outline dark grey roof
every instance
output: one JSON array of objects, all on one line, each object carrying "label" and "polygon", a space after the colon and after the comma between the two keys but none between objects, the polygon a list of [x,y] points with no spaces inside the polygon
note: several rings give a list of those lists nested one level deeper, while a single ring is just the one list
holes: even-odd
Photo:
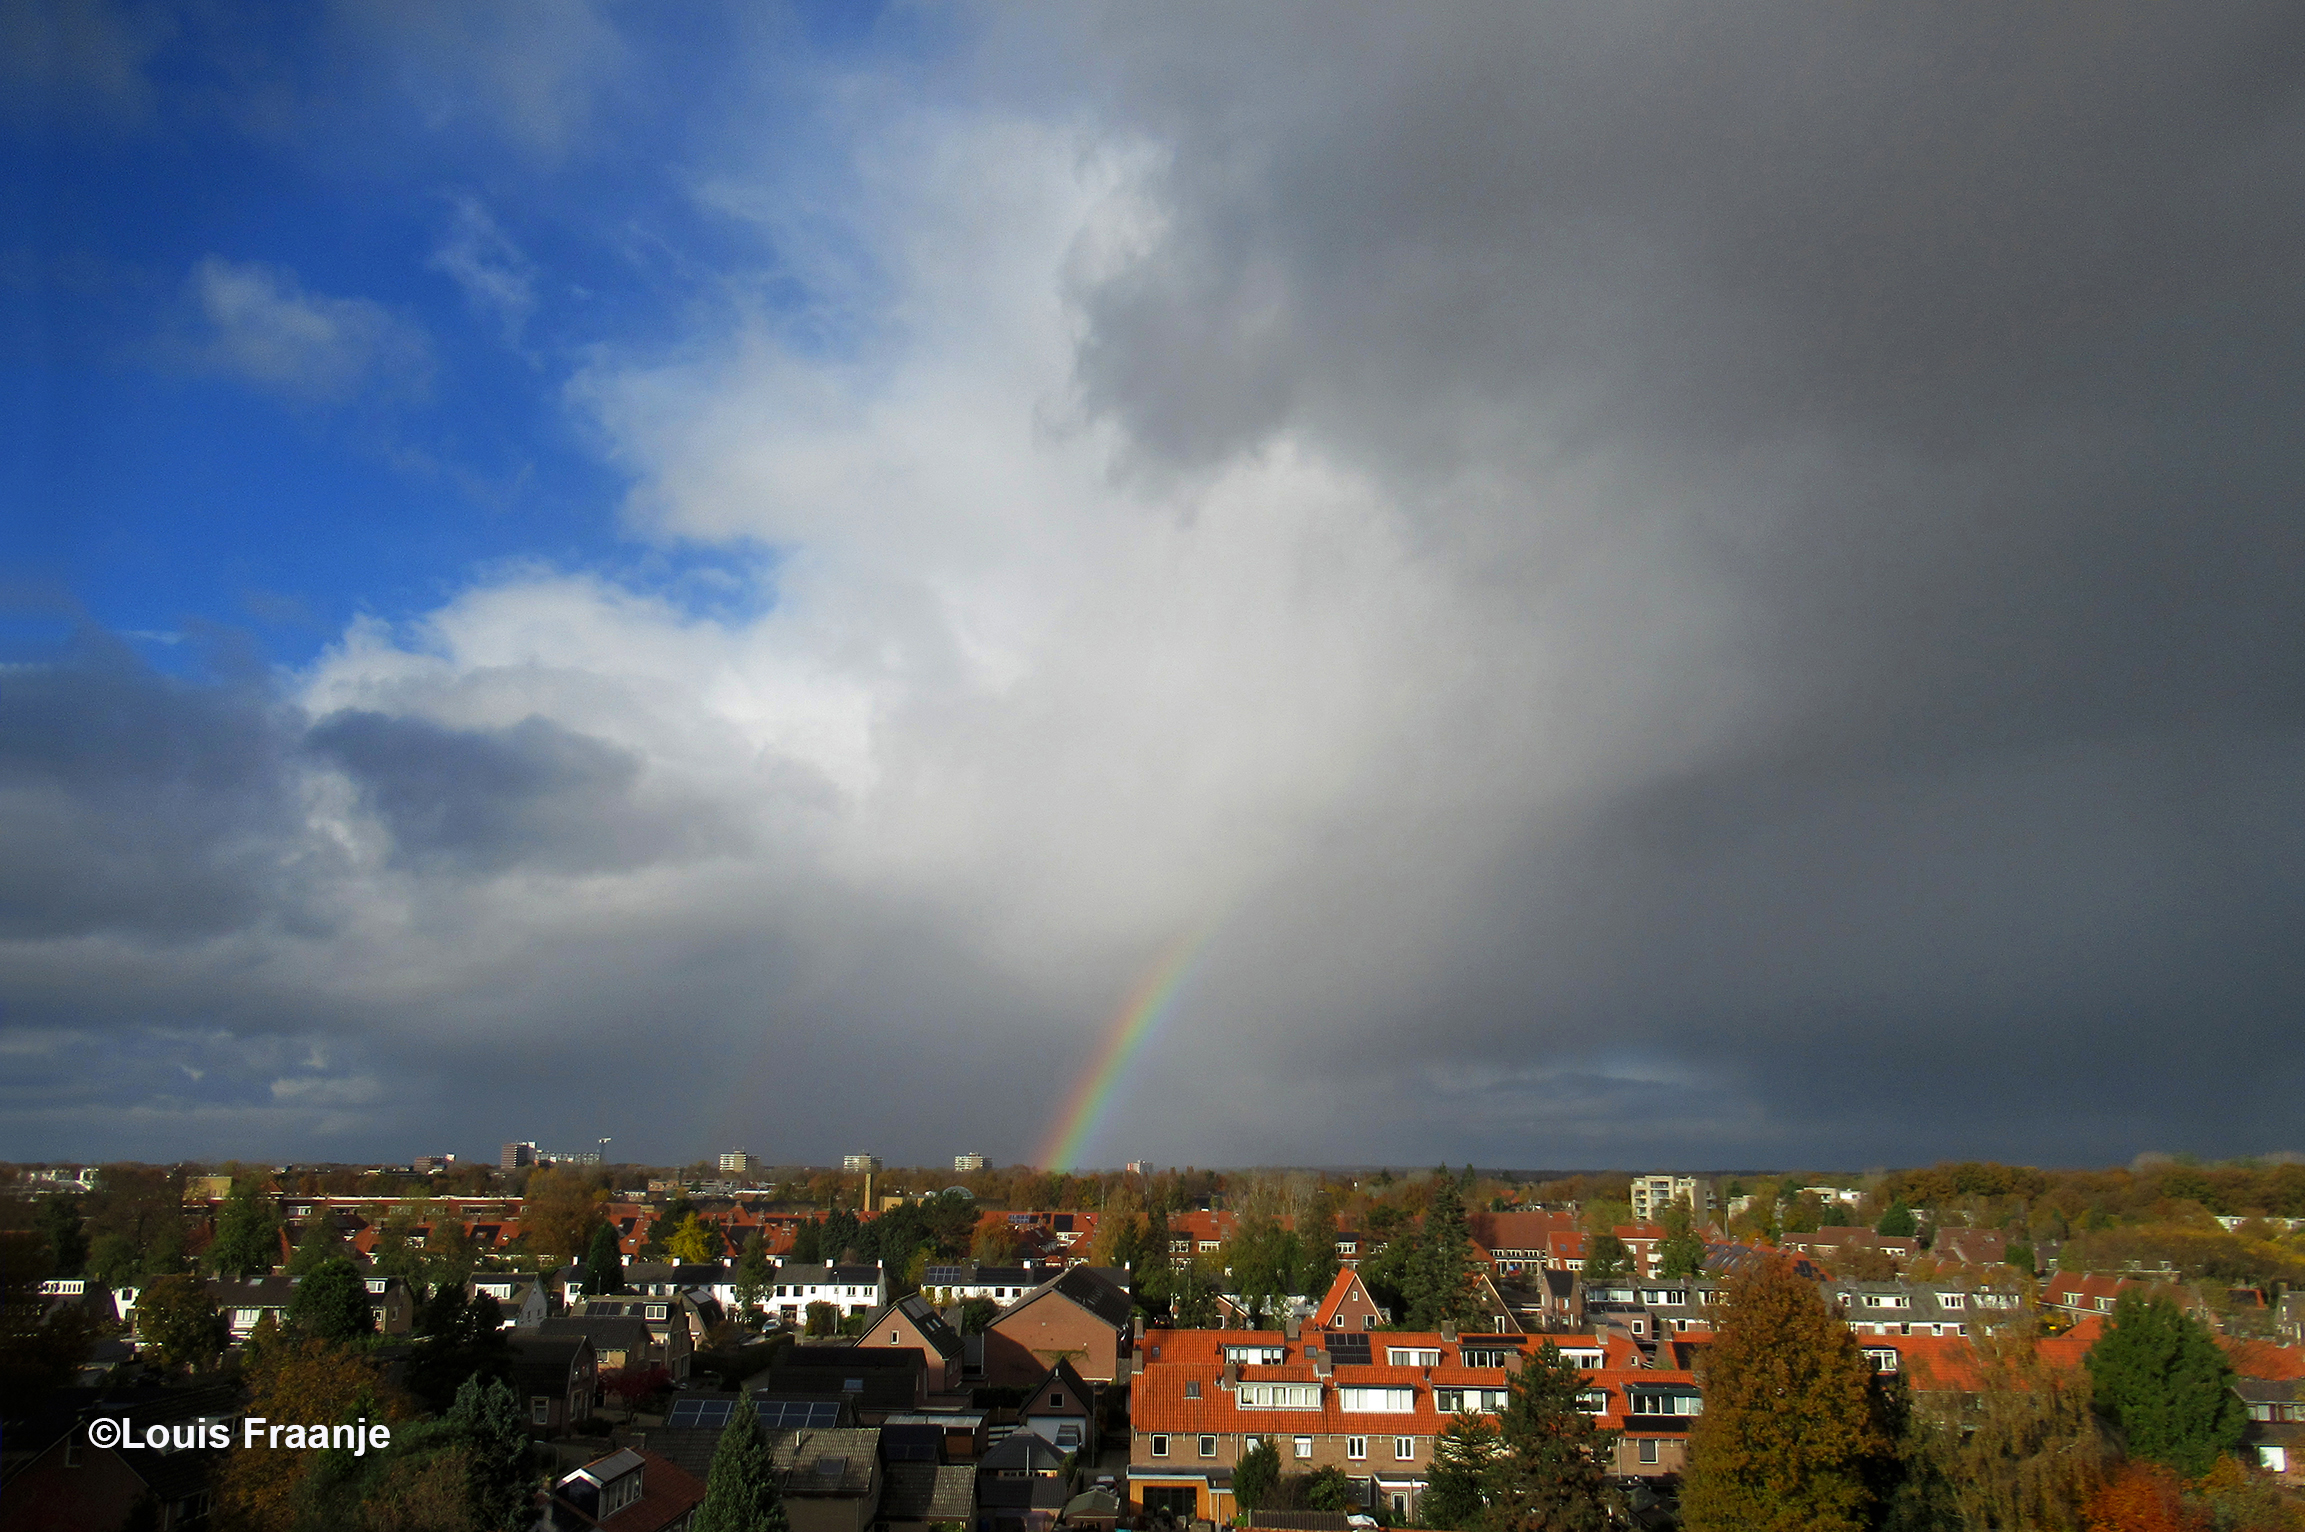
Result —
[{"label": "dark grey roof", "polygon": [[292,1301],[298,1279],[290,1276],[267,1276],[247,1279],[210,1278],[205,1285],[220,1309],[247,1307],[285,1307]]},{"label": "dark grey roof", "polygon": [[772,1446],[772,1462],[785,1495],[822,1495],[863,1494],[870,1490],[877,1463],[879,1431],[873,1427],[801,1432],[779,1440]]},{"label": "dark grey roof", "polygon": [[848,1371],[867,1370],[925,1371],[925,1361],[916,1348],[860,1347],[845,1344],[840,1346],[796,1345],[788,1348],[778,1363],[778,1367],[839,1369]]},{"label": "dark grey roof", "polygon": [[[876,1313],[866,1327],[868,1334],[892,1313],[899,1313],[914,1325],[925,1340],[947,1361],[959,1360],[963,1352],[962,1338],[931,1302],[917,1293],[895,1301]],[[885,1349],[860,1346],[860,1350]]]},{"label": "dark grey roof", "polygon": [[544,1319],[538,1328],[542,1338],[561,1339],[579,1336],[589,1339],[596,1349],[616,1349],[645,1352],[651,1340],[647,1323],[642,1319],[608,1316],[565,1316]]},{"label": "dark grey roof", "polygon": [[923,1285],[934,1287],[995,1286],[1030,1287],[1046,1280],[1051,1274],[1048,1270],[1016,1266],[988,1266],[971,1263],[963,1265],[944,1265],[927,1267],[923,1275]]},{"label": "dark grey roof", "polygon": [[1000,1470],[1048,1473],[1060,1470],[1068,1454],[1034,1432],[1020,1430],[1012,1433],[988,1451],[979,1464],[980,1471],[988,1473]]},{"label": "dark grey roof", "polygon": [[978,1499],[982,1507],[989,1510],[1044,1510],[1061,1511],[1070,1494],[1068,1483],[1060,1476],[1040,1477],[1012,1480],[984,1477],[980,1475],[977,1484]]},{"label": "dark grey roof", "polygon": [[905,1461],[888,1463],[884,1469],[884,1486],[878,1519],[885,1521],[968,1521],[975,1499],[975,1471],[967,1466]]},{"label": "dark grey roof", "polygon": [[728,1281],[729,1269],[720,1263],[674,1263],[636,1262],[625,1266],[624,1277],[629,1286],[643,1283],[681,1287],[702,1287]]},{"label": "dark grey roof", "polygon": [[702,1482],[708,1480],[711,1463],[724,1432],[718,1427],[650,1427],[638,1437],[638,1445],[670,1461]]},{"label": "dark grey roof", "polygon": [[884,1273],[881,1267],[856,1264],[786,1264],[779,1267],[778,1279],[788,1284],[847,1285],[871,1286],[882,1280]]},{"label": "dark grey roof", "polygon": [[1116,1330],[1126,1331],[1132,1323],[1133,1305],[1129,1297],[1083,1267],[1068,1270],[1028,1295],[998,1320],[996,1324],[1053,1294],[1062,1296]]}]

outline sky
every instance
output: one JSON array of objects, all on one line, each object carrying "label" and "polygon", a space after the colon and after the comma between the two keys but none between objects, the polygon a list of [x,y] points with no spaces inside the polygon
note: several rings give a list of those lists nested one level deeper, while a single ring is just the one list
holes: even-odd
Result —
[{"label": "sky", "polygon": [[0,914],[0,1158],[397,1159],[521,1140],[666,1164],[740,1146],[775,1161],[1033,1159],[1077,1101],[1076,1163],[1851,1168],[1977,1156],[2058,1165],[2305,1149],[2305,368],[2305,11],[2253,6],[2035,8],[741,5],[342,0],[306,7],[9,0],[0,11]]}]

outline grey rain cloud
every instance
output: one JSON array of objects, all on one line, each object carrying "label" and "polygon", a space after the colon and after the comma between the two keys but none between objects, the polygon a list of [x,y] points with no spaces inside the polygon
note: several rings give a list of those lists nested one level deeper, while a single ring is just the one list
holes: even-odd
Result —
[{"label": "grey rain cloud", "polygon": [[[227,1068],[244,1103],[328,1099],[332,1117],[208,1117],[149,1108],[143,1143],[191,1154],[230,1131],[369,1154],[611,1130],[632,1152],[688,1159],[724,1138],[776,1155],[1030,1153],[1117,997],[1178,926],[1164,917],[1130,939],[988,936],[1005,896],[1070,859],[1086,905],[1125,910],[1140,870],[1098,838],[1134,812],[1236,808],[1279,849],[1236,879],[1175,1017],[1137,1063],[1105,1159],[1860,1166],[1980,1153],[2055,1163],[2292,1148],[2305,1065],[2305,634],[2300,633],[2305,303],[2305,15],[2256,9],[2047,12],[1284,7],[1104,12],[1056,40],[989,18],[985,54],[1041,60],[1028,87],[986,68],[948,86],[969,112],[1046,115],[1124,157],[1142,216],[1118,244],[1086,238],[1044,281],[1076,329],[1035,428],[1114,433],[1115,477],[1154,519],[1206,530],[1228,484],[1278,462],[1316,461],[1373,487],[1409,575],[1448,597],[1411,622],[1310,554],[1266,594],[1276,632],[1328,581],[1385,636],[1301,676],[1369,704],[1391,731],[1323,776],[1249,728],[1232,754],[1115,755],[1066,696],[1160,714],[1166,665],[1200,664],[1186,601],[1119,648],[1067,655],[1103,686],[950,697],[904,670],[850,735],[819,696],[760,682],[759,714],[819,741],[817,756],[732,741],[641,683],[535,674],[492,650],[437,684],[395,670],[304,715],[283,698],[161,681],[110,662],[0,675],[6,937],[15,1026],[152,1038],[161,1026],[317,1040],[336,1084],[271,1088],[278,1060]],[[9,1108],[6,1152],[93,1152],[97,1121]],[[904,654],[919,617],[888,579],[841,652]],[[1277,730],[1299,719],[1244,645],[1183,690],[1271,683]],[[1202,780],[1207,759],[1303,775],[1238,803]],[[667,497],[720,493],[640,463]],[[886,833],[843,837],[843,804]],[[990,850],[943,838],[982,818]]]}]

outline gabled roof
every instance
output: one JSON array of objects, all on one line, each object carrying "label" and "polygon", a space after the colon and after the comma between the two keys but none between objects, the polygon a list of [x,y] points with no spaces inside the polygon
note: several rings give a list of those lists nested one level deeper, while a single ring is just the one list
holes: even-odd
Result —
[{"label": "gabled roof", "polygon": [[990,1449],[980,1461],[979,1472],[992,1472],[1002,1470],[1036,1473],[1052,1473],[1060,1470],[1068,1454],[1034,1432],[1016,1431]]},{"label": "gabled roof", "polygon": [[1061,1357],[1047,1375],[1035,1386],[1020,1409],[1020,1416],[1033,1414],[1041,1398],[1054,1385],[1065,1392],[1070,1402],[1062,1408],[1064,1414],[1086,1414],[1093,1391],[1066,1359]]},{"label": "gabled roof", "polygon": [[1316,1310],[1311,1326],[1317,1329],[1327,1329],[1332,1327],[1342,1306],[1358,1290],[1361,1300],[1373,1309],[1377,1307],[1354,1268],[1344,1267],[1339,1269],[1327,1293]]},{"label": "gabled roof", "polygon": [[1117,1331],[1126,1332],[1131,1328],[1134,1307],[1128,1296],[1084,1268],[1072,1268],[1028,1294],[994,1321],[993,1327],[998,1328],[1034,1304],[1052,1295],[1061,1296]]},{"label": "gabled roof", "polygon": [[653,1340],[647,1324],[643,1319],[611,1316],[565,1316],[545,1318],[537,1329],[545,1339],[562,1339],[581,1336],[591,1341],[596,1349],[618,1349],[645,1354]]},{"label": "gabled roof", "polygon": [[947,1362],[962,1359],[964,1347],[962,1338],[927,1299],[916,1293],[890,1303],[874,1314],[866,1324],[866,1334],[870,1335],[880,1325],[888,1322],[892,1316],[901,1316]]},{"label": "gabled roof", "polygon": [[220,1309],[251,1307],[286,1307],[292,1302],[299,1278],[282,1275],[243,1279],[209,1278],[205,1285]]}]

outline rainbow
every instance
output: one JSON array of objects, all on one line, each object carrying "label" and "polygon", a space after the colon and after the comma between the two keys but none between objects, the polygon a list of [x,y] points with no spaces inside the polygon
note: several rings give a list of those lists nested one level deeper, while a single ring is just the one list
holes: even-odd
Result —
[{"label": "rainbow", "polygon": [[1210,926],[1180,937],[1135,987],[1112,1020],[1098,1054],[1076,1082],[1066,1106],[1035,1161],[1041,1168],[1054,1171],[1075,1168],[1086,1144],[1115,1099],[1119,1083],[1133,1057],[1171,1007],[1202,950]]}]

